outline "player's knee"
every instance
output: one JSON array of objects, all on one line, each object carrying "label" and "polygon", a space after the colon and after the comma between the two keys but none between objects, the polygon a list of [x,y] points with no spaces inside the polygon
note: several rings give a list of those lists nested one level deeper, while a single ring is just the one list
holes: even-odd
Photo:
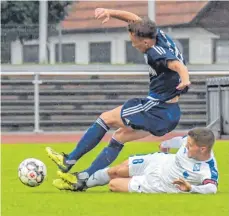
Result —
[{"label": "player's knee", "polygon": [[100,116],[101,119],[105,122],[107,126],[112,127],[115,125],[115,119],[113,117],[112,113],[109,111],[105,112],[103,112]]},{"label": "player's knee", "polygon": [[130,131],[131,130],[133,129],[127,128],[120,128],[114,132],[113,137],[120,142],[124,144],[128,139]]},{"label": "player's knee", "polygon": [[108,169],[108,174],[111,180],[112,179],[113,179],[117,177],[117,170],[114,166],[113,168]]},{"label": "player's knee", "polygon": [[110,181],[108,187],[109,185],[109,189],[114,192],[118,191],[117,190],[117,186],[116,182],[118,182],[114,179]]}]

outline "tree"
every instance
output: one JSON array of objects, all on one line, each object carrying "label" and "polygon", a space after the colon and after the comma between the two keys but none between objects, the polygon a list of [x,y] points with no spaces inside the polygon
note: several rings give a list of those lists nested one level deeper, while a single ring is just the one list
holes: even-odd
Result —
[{"label": "tree", "polygon": [[[30,39],[38,37],[39,29],[39,1],[1,1],[1,19],[2,31],[3,29],[2,35],[8,37],[8,39],[13,40],[18,37],[22,40],[23,39]],[[55,28],[56,24],[63,20],[67,13],[67,7],[73,2],[69,1],[48,1],[48,24]]]}]

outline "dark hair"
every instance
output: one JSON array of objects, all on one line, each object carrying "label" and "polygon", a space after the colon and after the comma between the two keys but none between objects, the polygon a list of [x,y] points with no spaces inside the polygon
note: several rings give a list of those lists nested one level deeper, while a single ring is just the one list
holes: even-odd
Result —
[{"label": "dark hair", "polygon": [[157,30],[156,23],[151,20],[147,17],[141,20],[133,21],[128,24],[128,31],[135,34],[136,36],[146,38],[154,39],[156,38]]},{"label": "dark hair", "polygon": [[206,128],[194,128],[188,132],[188,136],[189,136],[193,139],[196,144],[197,145],[201,147],[201,146],[205,146],[210,150],[211,150],[213,146],[215,141],[215,137],[213,132],[210,129]]}]

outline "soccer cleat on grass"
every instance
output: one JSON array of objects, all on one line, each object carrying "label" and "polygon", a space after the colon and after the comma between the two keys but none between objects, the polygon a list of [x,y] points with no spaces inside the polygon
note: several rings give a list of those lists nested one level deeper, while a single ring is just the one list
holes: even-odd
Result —
[{"label": "soccer cleat on grass", "polygon": [[66,163],[67,157],[67,155],[63,153],[63,154],[58,153],[54,151],[54,150],[49,147],[45,147],[47,148],[45,149],[47,153],[49,158],[51,158],[52,161],[57,164],[57,165],[62,172],[68,172],[74,164],[68,164]]},{"label": "soccer cleat on grass", "polygon": [[77,175],[77,173],[66,173],[59,171],[57,171],[57,173],[58,177],[59,177],[65,181],[66,181],[72,184],[77,184],[78,180]]},{"label": "soccer cleat on grass", "polygon": [[63,180],[73,185],[74,185],[75,190],[78,191],[83,191],[87,189],[86,182],[88,180],[88,176],[87,174],[85,175],[81,173],[66,173],[59,171],[57,171],[57,175]]},{"label": "soccer cleat on grass", "polygon": [[61,179],[55,179],[52,184],[53,184],[53,186],[60,190],[66,190],[77,191],[74,186],[74,185]]}]

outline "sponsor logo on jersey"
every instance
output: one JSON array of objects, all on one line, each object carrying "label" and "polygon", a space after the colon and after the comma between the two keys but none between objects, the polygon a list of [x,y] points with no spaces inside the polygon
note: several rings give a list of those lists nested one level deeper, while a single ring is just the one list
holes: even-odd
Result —
[{"label": "sponsor logo on jersey", "polygon": [[200,169],[201,163],[195,163],[193,167],[193,171],[200,171]]}]

